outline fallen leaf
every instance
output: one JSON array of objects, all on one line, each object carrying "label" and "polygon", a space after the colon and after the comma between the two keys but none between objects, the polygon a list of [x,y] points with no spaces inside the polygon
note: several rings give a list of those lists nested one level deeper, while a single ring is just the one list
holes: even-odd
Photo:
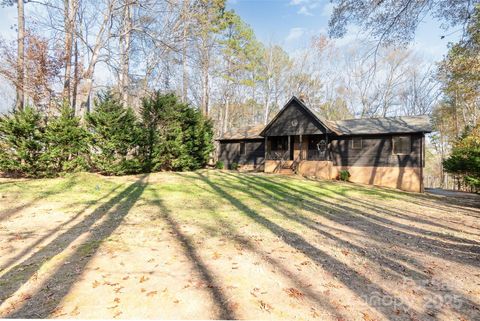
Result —
[{"label": "fallen leaf", "polygon": [[298,290],[294,288],[286,288],[288,289],[284,289],[284,290],[289,296],[294,298],[297,299],[302,299],[304,296],[304,294]]},{"label": "fallen leaf", "polygon": [[145,295],[147,295],[147,297],[151,297],[157,294],[157,291],[153,291],[149,292]]},{"label": "fallen leaf", "polygon": [[363,320],[366,321],[375,321],[377,320],[373,318],[367,313],[362,312],[363,316]]},{"label": "fallen leaf", "polygon": [[273,309],[271,305],[261,300],[260,302],[259,300],[260,309],[264,311],[269,312]]},{"label": "fallen leaf", "polygon": [[74,311],[73,309],[71,313],[70,311],[70,315],[72,316],[75,316],[79,314],[80,313],[79,310],[78,306],[75,306]]}]

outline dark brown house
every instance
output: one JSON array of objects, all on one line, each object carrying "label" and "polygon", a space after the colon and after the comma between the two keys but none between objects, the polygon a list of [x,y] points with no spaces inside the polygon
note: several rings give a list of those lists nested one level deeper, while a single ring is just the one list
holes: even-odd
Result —
[{"label": "dark brown house", "polygon": [[425,116],[391,117],[329,121],[323,119],[296,97],[293,97],[266,126],[255,126],[228,132],[218,139],[219,143],[218,158],[228,166],[237,163],[241,168],[262,170],[269,173],[296,173],[301,175],[329,179],[336,179],[340,170],[348,170],[350,174],[350,181],[368,184],[398,188],[403,190],[419,192],[423,191],[423,178],[425,133],[431,132],[429,118]]}]

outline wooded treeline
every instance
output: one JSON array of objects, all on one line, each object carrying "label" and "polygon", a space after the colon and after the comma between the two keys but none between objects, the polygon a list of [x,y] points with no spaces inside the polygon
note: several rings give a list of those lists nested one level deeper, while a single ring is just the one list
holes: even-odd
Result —
[{"label": "wooded treeline", "polygon": [[478,68],[478,51],[470,50],[469,58],[465,61],[466,43],[453,44],[448,55],[440,64],[429,64],[420,54],[404,45],[411,39],[422,13],[431,10],[441,21],[453,26],[461,26],[466,30],[464,38],[477,39],[475,21],[475,1],[429,0],[427,5],[406,1],[386,1],[377,5],[351,0],[337,4],[330,21],[330,36],[344,36],[348,22],[356,23],[370,31],[374,38],[342,43],[321,34],[312,38],[308,46],[289,54],[279,44],[259,42],[252,29],[233,11],[227,9],[226,0],[65,0],[24,1],[3,0],[3,5],[16,5],[18,9],[18,41],[0,41],[0,75],[17,90],[16,108],[20,109],[27,104],[47,113],[56,113],[59,106],[66,103],[74,109],[74,113],[81,118],[90,110],[96,93],[108,86],[125,106],[130,106],[139,115],[142,98],[157,92],[173,92],[212,120],[216,136],[232,128],[267,122],[292,95],[302,96],[306,103],[328,119],[383,116],[433,114],[436,128],[428,155],[432,160],[431,172],[443,182],[444,173],[441,165],[464,132],[478,123],[479,107]]}]

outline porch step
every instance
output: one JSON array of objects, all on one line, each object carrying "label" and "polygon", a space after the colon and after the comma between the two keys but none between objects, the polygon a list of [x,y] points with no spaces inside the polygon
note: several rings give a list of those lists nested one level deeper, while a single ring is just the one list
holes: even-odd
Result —
[{"label": "porch step", "polygon": [[293,175],[294,173],[292,169],[290,168],[280,168],[278,172],[280,174],[289,175]]}]

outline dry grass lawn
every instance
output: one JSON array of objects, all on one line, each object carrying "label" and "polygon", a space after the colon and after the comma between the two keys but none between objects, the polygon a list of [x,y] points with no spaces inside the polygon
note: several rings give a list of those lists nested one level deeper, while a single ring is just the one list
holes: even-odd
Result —
[{"label": "dry grass lawn", "polygon": [[201,171],[190,173],[164,173],[114,178],[88,174],[76,174],[65,178],[42,180],[0,180],[0,317],[44,318],[267,319],[312,320],[480,320],[480,204],[478,198],[422,195],[344,183],[259,174],[242,174],[225,171]]}]

